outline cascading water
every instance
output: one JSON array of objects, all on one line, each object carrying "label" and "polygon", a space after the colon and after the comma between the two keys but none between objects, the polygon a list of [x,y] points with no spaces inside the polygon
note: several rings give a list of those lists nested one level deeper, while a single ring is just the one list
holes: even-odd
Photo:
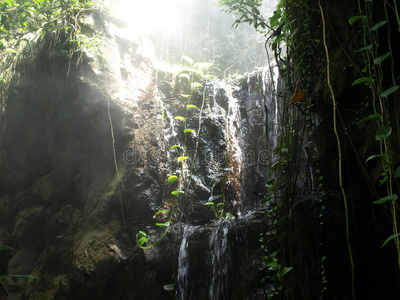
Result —
[{"label": "cascading water", "polygon": [[[225,197],[235,217],[209,222],[200,226],[184,225],[182,238],[179,248],[177,277],[176,282],[176,299],[211,299],[215,300],[251,298],[245,282],[253,276],[251,271],[247,273],[251,268],[257,269],[256,262],[258,257],[254,255],[259,247],[258,242],[258,230],[267,226],[264,218],[261,223],[254,209],[261,203],[254,193],[264,185],[272,162],[272,151],[275,146],[278,128],[277,120],[278,106],[275,101],[275,87],[271,82],[272,70],[263,69],[250,75],[245,85],[235,85],[224,82],[207,83],[209,98],[209,108],[204,114],[200,139],[204,139],[200,146],[200,153],[207,152],[202,147],[207,144],[208,150],[222,146],[217,142],[224,141],[227,159],[218,165],[209,163],[206,174],[196,174],[208,178],[220,173],[222,169],[227,169],[225,189],[220,191]],[[208,120],[217,120],[224,129],[217,138],[213,138]],[[256,290],[258,280],[255,276],[253,290]],[[268,139],[260,141],[267,131]],[[252,232],[252,221],[256,229]],[[256,291],[252,295],[256,298]]]},{"label": "cascading water", "polygon": [[[271,163],[269,159],[274,137],[272,132],[266,140],[263,135],[277,129],[266,120],[276,120],[274,107],[260,71],[251,73],[246,80],[236,83],[210,82],[194,87],[155,67],[148,40],[137,35],[131,37],[127,27],[97,11],[88,13],[84,32],[99,33],[103,56],[82,52],[82,61],[73,69],[67,62],[59,46],[47,51],[60,41],[48,40],[41,45],[37,62],[44,71],[43,77],[34,78],[36,63],[30,66],[22,81],[11,89],[7,115],[13,117],[7,127],[5,170],[15,174],[0,174],[7,194],[0,200],[11,203],[6,213],[18,215],[6,227],[11,240],[22,248],[9,264],[11,273],[20,274],[20,257],[26,257],[27,274],[46,277],[49,272],[54,275],[50,284],[41,291],[42,295],[55,295],[54,299],[87,299],[89,294],[98,299],[167,299],[166,292],[179,299],[245,299],[256,294],[260,275],[257,268],[257,259],[261,255],[258,241],[259,233],[266,230],[265,216],[248,212],[258,207]],[[197,155],[194,159],[188,157],[184,191],[178,191],[167,182],[170,175],[182,176],[181,163],[171,149],[172,144]],[[161,241],[151,249],[142,250],[131,240],[139,231],[149,241]],[[184,229],[177,231],[170,231],[160,240],[155,224],[165,227],[170,216],[173,224]],[[30,110],[40,112],[34,138],[28,138],[26,129],[32,117]],[[34,154],[12,150],[21,148],[17,136],[25,137]],[[190,89],[190,104],[196,108],[187,109],[187,99],[177,89],[185,84]],[[205,203],[214,200],[216,208],[223,206],[222,214],[215,215]],[[30,298],[44,298],[34,294],[35,283],[29,284]],[[41,91],[31,102],[31,90]],[[21,285],[14,291],[25,294],[25,286]],[[20,158],[26,155],[26,173]],[[185,116],[186,123],[177,121],[176,116]],[[71,69],[71,77],[66,81],[65,71]],[[224,220],[214,219],[227,217],[226,213],[231,213],[234,217]],[[165,82],[165,90],[157,94],[161,87]],[[39,235],[46,239],[28,239]],[[19,174],[32,174],[21,179]],[[187,136],[183,129],[192,129]],[[38,158],[43,158],[43,163],[37,164]],[[172,268],[174,258],[179,262]],[[171,190],[182,196],[178,199]],[[30,208],[22,207],[27,201]]]},{"label": "cascading water", "polygon": [[182,226],[183,234],[179,249],[175,299],[181,300],[198,299],[223,300],[259,299],[257,293],[258,283],[262,277],[257,273],[259,262],[259,258],[262,254],[258,242],[259,234],[268,225],[268,221],[263,214],[252,212],[238,217],[214,221],[207,225],[195,226],[186,224]]},{"label": "cascading water", "polygon": [[188,225],[183,225],[183,235],[181,244],[179,249],[178,262],[177,283],[178,287],[178,291],[177,295],[178,299],[189,299],[188,280],[188,272],[189,268],[188,261],[188,246],[190,233],[193,231],[193,227]]},{"label": "cascading water", "polygon": [[209,258],[210,267],[212,271],[210,281],[210,286],[209,293],[210,299],[226,299],[224,297],[227,287],[226,281],[228,278],[231,265],[231,260],[230,249],[228,243],[228,233],[235,219],[227,219],[218,221],[215,226],[212,230],[210,234]]}]

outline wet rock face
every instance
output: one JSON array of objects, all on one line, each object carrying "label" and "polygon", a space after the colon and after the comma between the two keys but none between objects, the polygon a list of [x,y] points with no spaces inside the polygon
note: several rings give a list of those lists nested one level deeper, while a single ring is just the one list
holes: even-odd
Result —
[{"label": "wet rock face", "polygon": [[[157,247],[144,251],[137,247],[135,237],[137,231],[146,229],[152,238],[160,237],[152,217],[160,208],[170,208],[174,199],[170,192],[177,187],[167,186],[166,179],[173,174],[180,175],[180,166],[176,159],[179,154],[169,150],[173,144],[184,145],[194,162],[186,176],[186,196],[180,200],[173,222],[182,220],[202,226],[216,217],[204,204],[212,195],[225,194],[225,210],[237,215],[244,213],[257,204],[258,198],[252,191],[260,189],[268,166],[257,160],[260,153],[267,148],[256,138],[262,134],[265,117],[264,102],[266,96],[256,89],[250,90],[246,84],[242,86],[205,82],[204,89],[194,90],[193,103],[203,111],[195,110],[187,114],[187,124],[197,132],[185,139],[182,124],[172,119],[177,115],[186,115],[186,104],[174,99],[174,80],[157,78],[145,40],[128,38],[123,30],[99,13],[92,13],[85,22],[86,30],[98,32],[103,36],[100,41],[103,53],[103,59],[86,52],[78,65],[69,63],[55,48],[49,48],[51,40],[45,39],[38,46],[38,60],[21,64],[16,79],[10,88],[4,128],[0,140],[0,243],[15,247],[15,251],[7,250],[1,257],[0,274],[24,274],[37,276],[41,279],[13,278],[7,284],[12,299],[163,299],[170,294],[162,286],[173,282],[172,276],[176,273],[176,242],[182,232],[172,230]],[[201,252],[202,239],[208,239],[210,235],[196,235],[191,241],[191,267],[207,273],[196,256],[207,258],[208,248]],[[256,236],[264,224],[256,222],[258,229],[240,245],[229,246],[245,251],[247,244],[257,242]],[[262,81],[261,73],[253,73],[252,82]],[[256,247],[254,243],[248,255],[254,262]],[[159,83],[162,94],[158,94],[156,88]],[[243,87],[247,96],[242,98]],[[258,280],[257,270],[253,277]],[[241,229],[244,236],[247,229]]]}]

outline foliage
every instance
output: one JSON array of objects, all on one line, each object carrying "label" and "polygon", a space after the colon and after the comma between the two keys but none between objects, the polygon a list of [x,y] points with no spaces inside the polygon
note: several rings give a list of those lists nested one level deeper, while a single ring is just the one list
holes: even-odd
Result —
[{"label": "foliage", "polygon": [[346,234],[346,242],[348,250],[349,257],[352,275],[352,296],[355,300],[355,266],[353,257],[353,253],[350,241],[350,224],[348,202],[346,193],[344,187],[343,183],[342,162],[342,149],[341,142],[338,131],[337,122],[337,103],[334,91],[332,86],[330,72],[330,56],[328,48],[326,36],[326,32],[325,13],[319,0],[319,5],[321,13],[321,17],[323,25],[323,42],[325,50],[326,56],[326,63],[327,61],[326,72],[327,84],[329,88],[331,94],[333,109],[332,107],[333,115],[333,124],[336,141],[338,152],[338,170],[339,186],[342,193],[343,201],[345,212]]},{"label": "foliage", "polygon": [[230,213],[225,211],[224,209],[225,203],[224,199],[223,200],[222,202],[215,203],[214,201],[218,199],[224,198],[223,194],[219,195],[210,196],[210,197],[207,202],[202,205],[209,206],[212,211],[213,211],[216,218],[219,219],[225,219],[233,217],[234,216]]},{"label": "foliage", "polygon": [[183,55],[191,57],[196,61],[201,61],[212,62],[214,65],[207,70],[207,74],[212,74],[221,79],[233,77],[239,77],[246,73],[251,72],[258,66],[265,64],[265,54],[262,48],[264,41],[264,37],[259,33],[254,31],[252,26],[245,24],[235,29],[231,26],[233,21],[231,16],[220,12],[215,0],[191,0],[189,1],[175,1],[185,6],[190,4],[190,11],[184,10],[180,13],[180,9],[176,11],[177,15],[175,18],[179,20],[180,34],[167,35],[154,32],[151,37],[154,44],[157,57],[163,61],[167,61],[171,64],[179,64]]},{"label": "foliage", "polygon": [[[288,283],[284,277],[288,273],[294,268],[290,267],[286,267],[281,263],[279,257],[285,258],[280,255],[281,249],[284,249],[283,244],[284,246],[287,231],[285,221],[286,217],[284,211],[284,201],[277,201],[280,195],[280,191],[283,187],[283,181],[273,178],[265,185],[268,189],[268,194],[264,196],[264,201],[268,208],[268,212],[266,214],[271,220],[271,224],[267,233],[261,233],[259,241],[262,249],[265,255],[261,258],[263,267],[266,272],[266,274],[260,282],[262,286],[268,287],[267,294],[267,299],[271,299],[275,296],[278,296],[283,291],[288,288]],[[287,165],[286,163],[286,159],[283,158],[275,164],[275,169],[285,169]]]},{"label": "foliage", "polygon": [[[186,202],[187,192],[190,188],[191,182],[191,175],[197,155],[195,153],[189,157],[188,144],[189,136],[196,141],[194,148],[196,153],[198,148],[198,137],[200,132],[202,120],[202,114],[205,104],[205,98],[204,87],[202,81],[214,77],[205,73],[206,70],[212,67],[212,63],[206,62],[195,62],[190,58],[185,55],[182,59],[185,65],[177,75],[177,79],[179,83],[175,89],[175,93],[177,93],[181,101],[185,102],[186,108],[185,116],[174,116],[176,126],[182,127],[183,139],[183,143],[172,145],[170,149],[173,153],[177,154],[176,160],[178,164],[178,168],[174,173],[167,178],[167,185],[169,188],[174,187],[170,194],[174,196],[173,203],[170,204],[168,208],[162,208],[155,213],[154,218],[162,216],[167,216],[167,222],[155,223],[155,225],[164,229],[163,233],[159,239],[151,243],[147,233],[143,231],[138,231],[136,238],[138,246],[143,249],[148,249],[153,247],[164,238],[173,222],[174,214],[177,210],[182,210],[183,202]],[[229,213],[225,213],[224,208],[224,201],[216,204],[212,202],[224,196],[222,195],[210,196],[209,201],[203,205],[209,205],[217,218],[225,218],[233,215]],[[195,92],[203,89],[203,98],[201,107],[198,107],[192,103]],[[198,116],[198,121],[197,130],[188,127],[188,120],[191,115]]]},{"label": "foliage", "polygon": [[262,4],[263,0],[220,0],[218,3],[219,6],[223,6],[227,7],[221,11],[229,14],[233,14],[239,17],[235,20],[232,26],[237,28],[239,24],[243,23],[247,23],[252,26],[257,30],[264,30],[269,27],[266,21],[260,12],[260,8]]},{"label": "foliage", "polygon": [[5,0],[0,3],[0,57],[3,62],[0,68],[0,108],[4,109],[6,98],[5,92],[13,74],[14,69],[23,54],[24,50],[32,49],[37,41],[42,38],[47,34],[51,33],[57,36],[63,35],[68,36],[69,50],[67,55],[71,60],[73,55],[76,51],[86,48],[93,48],[96,44],[88,37],[81,33],[79,23],[79,16],[84,12],[98,6],[94,2],[85,0],[56,0],[52,1],[36,0],[32,1],[20,0]]},{"label": "foliage", "polygon": [[[353,82],[352,86],[358,85],[362,84],[369,88],[371,94],[373,113],[358,122],[376,121],[377,129],[375,135],[375,140],[379,143],[380,153],[369,156],[364,163],[376,158],[381,160],[383,173],[380,182],[386,189],[386,195],[375,200],[373,204],[389,206],[391,212],[390,217],[393,227],[393,234],[386,239],[383,246],[392,240],[395,242],[398,258],[398,266],[400,269],[400,244],[398,222],[398,216],[399,209],[396,201],[398,197],[398,191],[400,186],[398,170],[395,166],[398,161],[398,147],[394,144],[397,137],[397,143],[400,136],[399,117],[398,105],[393,104],[394,93],[400,88],[398,69],[395,66],[395,54],[393,51],[393,41],[391,28],[397,28],[400,24],[399,17],[399,8],[396,4],[393,6],[386,1],[381,4],[368,0],[358,0],[358,7],[359,11],[357,15],[353,16],[349,19],[349,24],[353,26],[361,25],[363,42],[362,47],[354,51],[359,55],[362,56],[365,63],[361,76]],[[384,19],[375,20],[375,10],[379,9],[384,12]],[[396,17],[389,17],[389,11],[393,11]],[[382,37],[382,32],[386,33],[387,40]],[[393,128],[397,128],[396,132]]]}]

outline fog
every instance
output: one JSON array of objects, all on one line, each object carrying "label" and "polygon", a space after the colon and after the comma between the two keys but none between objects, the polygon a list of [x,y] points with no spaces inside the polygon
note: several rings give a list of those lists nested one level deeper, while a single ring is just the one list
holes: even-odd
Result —
[{"label": "fog", "polygon": [[[241,24],[236,28],[231,27],[236,17],[220,11],[224,8],[218,6],[216,0],[153,0],[147,1],[133,0],[121,0],[113,3],[113,13],[120,19],[129,24],[132,34],[140,34],[150,38],[155,47],[155,52],[158,60],[172,64],[180,64],[183,56],[188,56],[196,62],[214,62],[211,72],[219,77],[228,77],[238,73],[243,74],[251,71],[258,67],[266,65],[268,60],[265,48],[265,36],[247,24]],[[264,2],[262,11],[265,18],[272,15],[278,0],[272,0]]]}]

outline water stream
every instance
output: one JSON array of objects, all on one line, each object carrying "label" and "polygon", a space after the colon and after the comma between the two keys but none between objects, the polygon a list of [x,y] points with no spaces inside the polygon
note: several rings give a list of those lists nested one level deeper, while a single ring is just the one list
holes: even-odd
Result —
[{"label": "water stream", "polygon": [[[189,223],[182,226],[183,233],[179,248],[175,299],[211,299],[215,300],[240,299],[246,294],[243,282],[251,279],[252,273],[245,271],[255,268],[257,258],[254,254],[259,246],[257,230],[266,225],[256,220],[257,210],[261,202],[256,192],[264,187],[270,167],[273,163],[273,150],[276,146],[278,131],[278,106],[276,102],[276,87],[271,80],[272,72],[266,68],[248,76],[247,84],[241,85],[223,82],[208,83],[210,108],[204,114],[202,128],[199,138],[204,140],[199,145],[208,148],[198,150],[202,153],[225,146],[227,159],[211,164],[209,159],[205,173],[198,172],[199,178],[203,177],[205,182],[223,169],[227,170],[225,187],[219,192],[224,193],[227,206],[235,217],[219,220],[211,220],[206,224],[193,226]],[[223,131],[218,132],[219,136],[213,135],[209,120],[223,126]],[[252,221],[257,231],[252,229]]]},{"label": "water stream", "polygon": [[228,234],[235,219],[227,219],[218,221],[215,227],[211,231],[210,237],[209,254],[209,259],[210,267],[212,271],[211,276],[209,293],[210,299],[223,299],[227,288],[226,284],[226,280],[228,277],[232,262],[231,257],[230,248],[228,244]]}]

